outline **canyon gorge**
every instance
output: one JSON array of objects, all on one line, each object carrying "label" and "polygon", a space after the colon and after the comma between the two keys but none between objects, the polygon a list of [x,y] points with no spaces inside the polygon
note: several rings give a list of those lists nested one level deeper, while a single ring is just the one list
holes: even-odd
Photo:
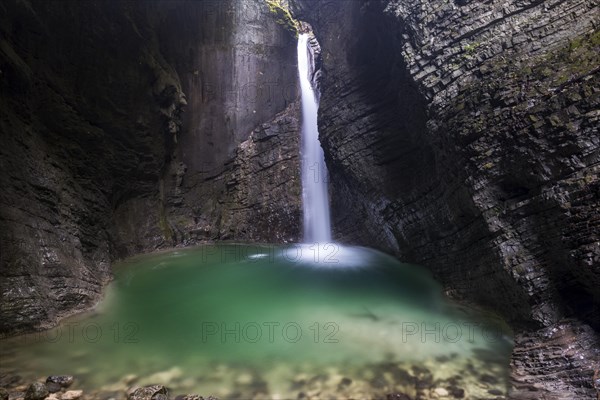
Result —
[{"label": "canyon gorge", "polygon": [[312,30],[313,84],[321,91],[318,126],[329,177],[333,239],[341,243],[368,246],[429,269],[448,297],[498,315],[514,330],[508,399],[594,399],[600,389],[600,163],[600,7],[594,0],[345,0],[65,1],[11,0],[0,3],[0,188],[0,335],[7,337],[52,327],[65,317],[95,306],[112,276],[111,265],[125,257],[165,249],[224,241],[289,244],[302,241],[301,131],[296,46],[298,29]]}]

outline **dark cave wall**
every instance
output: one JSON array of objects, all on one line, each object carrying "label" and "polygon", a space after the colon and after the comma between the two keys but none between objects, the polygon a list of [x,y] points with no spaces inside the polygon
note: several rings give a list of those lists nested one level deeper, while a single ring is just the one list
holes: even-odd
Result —
[{"label": "dark cave wall", "polygon": [[299,141],[300,125],[299,121],[300,107],[299,102],[294,102],[268,122],[259,125],[236,149],[235,157],[226,163],[222,171],[215,173],[197,173],[173,182],[175,189],[168,198],[169,218],[175,240],[184,243],[193,243],[204,240],[239,240],[255,242],[286,243],[298,241],[301,227],[301,195]]},{"label": "dark cave wall", "polygon": [[[144,198],[133,198],[118,210],[113,224],[121,256],[153,248],[145,237],[157,226],[164,241],[159,246],[191,245],[205,240],[246,240],[270,242],[288,242],[296,239],[299,234],[300,215],[298,141],[297,73],[294,36],[277,23],[263,0],[211,0],[203,1],[177,1],[140,3],[152,11],[149,18],[156,20],[155,26],[162,54],[177,73],[186,97],[186,107],[175,127],[174,135],[175,145],[166,152],[167,161],[158,185],[158,195],[150,202]],[[267,130],[272,140],[260,140],[257,146],[248,146],[260,132]],[[154,210],[153,220],[149,225],[145,210]]]},{"label": "dark cave wall", "polygon": [[224,163],[230,159],[238,144],[247,139],[251,131],[261,123],[269,120],[297,99],[295,39],[292,34],[277,24],[264,0],[217,0],[195,1],[168,2],[161,9],[163,16],[160,33],[165,54],[178,72],[191,111],[183,115],[184,134],[181,135],[177,155],[191,173],[222,170]]},{"label": "dark cave wall", "polygon": [[[153,196],[171,139],[163,126],[175,118],[181,93],[176,73],[161,57],[155,36],[140,9],[123,2],[88,2],[84,8],[77,2],[30,2],[8,1],[0,6],[2,37],[0,44],[0,84],[1,164],[0,185],[2,189],[0,218],[1,276],[0,332],[17,332],[47,325],[66,313],[86,308],[99,298],[102,285],[109,280],[113,246],[110,235],[109,219],[112,211],[129,198],[137,196]],[[149,241],[160,240],[158,231]]]},{"label": "dark cave wall", "polygon": [[264,0],[215,0],[190,3],[197,7],[195,16],[179,5],[172,5],[166,14],[161,35],[167,58],[171,60],[182,80],[182,87],[187,96],[188,110],[182,117],[182,130],[168,170],[164,177],[164,226],[172,243],[190,244],[204,240],[244,240],[270,242],[288,242],[298,239],[300,232],[300,191],[298,147],[299,117],[297,82],[296,43],[295,36],[277,23]]},{"label": "dark cave wall", "polygon": [[[592,369],[598,362],[596,325],[599,320],[598,155],[598,7],[590,0],[447,2],[293,0],[294,12],[312,24],[322,47],[320,128],[330,173],[335,233],[343,241],[370,245],[396,254],[402,259],[429,265],[450,294],[497,310],[517,331],[513,360],[514,398],[590,398]],[[0,2],[0,166],[0,291],[0,333],[17,333],[50,325],[62,316],[88,307],[99,298],[102,286],[110,277],[110,264],[115,258],[158,248],[221,239],[285,242],[299,238],[298,105],[290,91],[296,86],[295,40],[274,22],[262,0],[224,1],[76,2],[16,1]]]},{"label": "dark cave wall", "polygon": [[[258,111],[241,102],[237,86],[226,89],[219,98],[205,97],[206,82],[223,73],[225,82],[256,82],[274,70],[280,85],[295,88],[296,77],[293,38],[273,20],[262,0],[244,1],[245,17],[230,13],[232,2],[160,1],[144,2],[122,1],[14,1],[0,3],[0,164],[3,168],[0,177],[0,334],[12,334],[51,326],[61,317],[90,307],[100,298],[102,287],[111,278],[111,262],[126,255],[214,238],[251,239],[270,241],[289,239],[298,230],[298,185],[297,110],[294,94],[266,99],[263,92],[246,92],[244,100]],[[198,165],[209,166],[210,175],[201,173]],[[269,57],[282,61],[269,64]],[[209,124],[198,131],[197,124]],[[251,25],[248,35],[240,34]]]},{"label": "dark cave wall", "polygon": [[598,65],[598,6],[591,1],[467,2],[350,1],[334,9],[330,1],[298,0],[291,3],[295,16],[312,24],[322,47],[323,71],[319,129],[329,167],[335,235],[342,241],[373,246],[397,254],[401,259],[428,265],[453,296],[491,308],[508,320],[517,332],[513,364],[513,398],[588,398],[593,395],[592,378],[599,359],[597,325],[600,320],[598,264],[600,260],[598,162],[600,158],[598,135],[599,102]]}]

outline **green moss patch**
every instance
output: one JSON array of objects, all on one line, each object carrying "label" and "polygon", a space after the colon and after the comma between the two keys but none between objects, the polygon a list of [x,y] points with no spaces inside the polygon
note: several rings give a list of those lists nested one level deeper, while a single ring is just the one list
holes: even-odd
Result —
[{"label": "green moss patch", "polygon": [[287,30],[295,36],[293,37],[298,37],[299,31],[299,21],[294,19],[287,5],[281,0],[264,0],[268,6],[271,13],[274,14],[277,23],[281,25]]}]

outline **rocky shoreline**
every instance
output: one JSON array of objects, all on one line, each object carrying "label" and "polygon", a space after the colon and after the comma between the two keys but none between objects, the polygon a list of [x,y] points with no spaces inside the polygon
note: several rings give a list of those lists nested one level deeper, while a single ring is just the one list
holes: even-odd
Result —
[{"label": "rocky shoreline", "polygon": [[[506,399],[508,389],[507,380],[499,364],[492,354],[479,354],[477,358],[460,358],[456,355],[439,357],[420,364],[389,361],[367,364],[360,367],[347,367],[343,372],[334,367],[324,368],[309,368],[299,371],[284,365],[276,365],[266,373],[239,365],[215,365],[211,370],[192,374],[176,367],[146,376],[132,374],[122,377],[113,384],[105,385],[97,389],[90,389],[77,377],[68,375],[52,376],[31,382],[14,373],[0,373],[0,400],[156,400],[279,399],[372,399],[395,400],[462,399]],[[189,394],[200,386],[216,388],[213,390],[202,390],[203,395]]]},{"label": "rocky shoreline", "polygon": [[[68,389],[74,381],[74,377],[70,375],[53,376],[49,376],[45,382],[37,381],[30,384],[24,384],[20,377],[16,375],[2,375],[0,378],[1,385],[0,390],[0,400],[15,400],[19,399],[28,400],[56,400],[101,399],[106,400],[110,399],[145,400],[165,400],[172,398],[179,400],[204,400],[204,397],[194,394],[179,395],[175,397],[169,397],[167,387],[160,385],[152,385],[141,387],[132,387],[123,392],[101,392],[78,390],[74,390]],[[216,400],[214,396],[209,396],[205,400]]]}]

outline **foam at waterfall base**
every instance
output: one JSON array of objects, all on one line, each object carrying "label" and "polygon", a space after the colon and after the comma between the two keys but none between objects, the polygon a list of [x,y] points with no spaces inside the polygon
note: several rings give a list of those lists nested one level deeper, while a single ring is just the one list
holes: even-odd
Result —
[{"label": "foam at waterfall base", "polygon": [[319,268],[367,268],[386,255],[368,248],[356,246],[346,246],[339,243],[331,242],[315,242],[313,243],[303,243],[282,247],[278,256],[289,263],[297,263],[305,266]]}]

